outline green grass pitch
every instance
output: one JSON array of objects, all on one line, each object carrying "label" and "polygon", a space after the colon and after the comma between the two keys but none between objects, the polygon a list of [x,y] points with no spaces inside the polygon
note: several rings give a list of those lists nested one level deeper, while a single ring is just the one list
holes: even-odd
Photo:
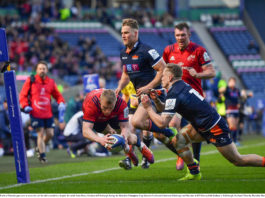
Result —
[{"label": "green grass pitch", "polygon": [[[16,176],[13,157],[4,157],[0,158],[0,193],[89,193],[168,193],[172,194],[177,193],[265,193],[265,168],[255,167],[235,167],[223,158],[217,151],[214,146],[205,144],[202,146],[201,159],[201,171],[203,177],[201,181],[190,181],[180,182],[176,180],[184,175],[186,170],[180,171],[176,171],[175,167],[176,159],[175,155],[162,146],[153,149],[156,161],[148,170],[144,170],[140,167],[134,167],[132,170],[126,171],[118,167],[118,161],[123,158],[123,155],[116,155],[109,157],[101,158],[81,156],[81,157],[74,159],[68,157],[65,150],[56,150],[48,153],[47,156],[49,161],[47,165],[43,165],[38,162],[36,158],[29,158],[29,163],[31,183],[29,184],[17,185]],[[239,151],[241,154],[254,153],[265,156],[265,138],[261,136],[245,136]]]}]

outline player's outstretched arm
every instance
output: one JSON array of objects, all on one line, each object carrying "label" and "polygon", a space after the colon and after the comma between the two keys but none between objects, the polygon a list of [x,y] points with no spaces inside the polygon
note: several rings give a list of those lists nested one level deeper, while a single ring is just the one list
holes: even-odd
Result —
[{"label": "player's outstretched arm", "polygon": [[82,125],[83,136],[86,138],[94,142],[98,142],[99,143],[103,146],[107,145],[105,144],[109,144],[113,143],[108,139],[111,139],[107,137],[111,134],[108,134],[103,137],[100,137],[92,130],[94,125],[94,123],[86,122],[84,120]]},{"label": "player's outstretched arm", "polygon": [[174,114],[173,115],[169,114],[164,114],[160,115],[156,113],[152,107],[151,102],[148,96],[147,95],[143,95],[141,98],[141,101],[143,106],[146,110],[147,111],[150,118],[159,128],[166,128],[168,125]]}]

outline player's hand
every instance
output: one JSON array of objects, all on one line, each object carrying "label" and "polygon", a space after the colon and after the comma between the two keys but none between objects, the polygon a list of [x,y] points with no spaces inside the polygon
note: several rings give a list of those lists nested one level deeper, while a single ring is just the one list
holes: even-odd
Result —
[{"label": "player's hand", "polygon": [[155,89],[149,89],[149,95],[151,99],[155,101],[156,99],[157,101],[158,95]]},{"label": "player's hand", "polygon": [[151,107],[151,102],[149,96],[145,94],[141,95],[141,102],[144,108],[147,109],[150,107]]},{"label": "player's hand", "polygon": [[119,95],[119,94],[121,91],[120,87],[119,89],[118,87],[115,91],[115,94],[118,95]]},{"label": "player's hand", "polygon": [[148,88],[144,86],[145,87],[142,87],[136,90],[136,96],[138,97],[142,94],[148,94],[149,92],[149,88]]},{"label": "player's hand", "polygon": [[32,107],[28,106],[27,105],[24,109],[24,112],[27,113],[28,113],[33,110]]},{"label": "player's hand", "polygon": [[195,69],[193,68],[189,68],[188,70],[190,75],[195,78],[197,78],[197,73]]},{"label": "player's hand", "polygon": [[109,137],[111,134],[108,134],[106,135],[105,136],[100,138],[98,142],[99,143],[103,146],[109,150],[111,150],[111,146],[107,144],[111,144],[112,143],[111,140],[113,138]]}]

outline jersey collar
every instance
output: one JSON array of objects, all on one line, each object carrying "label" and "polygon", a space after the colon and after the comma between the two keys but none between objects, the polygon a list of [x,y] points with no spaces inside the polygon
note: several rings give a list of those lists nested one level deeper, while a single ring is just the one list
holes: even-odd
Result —
[{"label": "jersey collar", "polygon": [[136,49],[139,45],[141,43],[139,39],[134,45],[131,51],[127,51],[127,48],[125,48],[125,53],[129,54],[130,53],[133,51],[137,50]]}]

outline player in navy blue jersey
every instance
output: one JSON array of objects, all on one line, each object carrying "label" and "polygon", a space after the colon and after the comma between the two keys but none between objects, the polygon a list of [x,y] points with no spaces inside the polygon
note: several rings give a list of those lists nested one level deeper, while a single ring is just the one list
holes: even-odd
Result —
[{"label": "player in navy blue jersey", "polygon": [[[220,153],[230,162],[237,166],[265,166],[265,158],[254,154],[240,155],[230,137],[230,131],[225,120],[217,113],[215,109],[211,107],[199,93],[189,85],[182,80],[182,71],[181,67],[173,63],[168,63],[163,73],[162,82],[162,86],[168,90],[165,103],[161,102],[154,92],[150,92],[150,96],[155,102],[156,106],[159,111],[163,111],[162,115],[157,114],[152,107],[150,99],[148,95],[141,96],[141,101],[143,106],[146,110],[151,119],[158,127],[163,128],[167,127],[169,122],[176,112],[183,116],[187,120],[191,123],[184,127],[183,127],[177,135],[173,138],[172,143],[176,148],[179,154],[183,159],[187,165],[189,170],[185,177],[184,177],[179,180],[201,180],[201,175],[198,161],[194,159],[188,145],[192,142],[200,142],[205,140],[209,143],[214,144]],[[146,125],[148,125],[148,121],[146,121]]]},{"label": "player in navy blue jersey", "polygon": [[[116,94],[119,94],[122,89],[131,81],[133,84],[136,91],[136,95],[138,98],[141,94],[148,93],[152,89],[161,89],[161,79],[163,70],[165,66],[165,63],[163,59],[155,49],[141,42],[139,38],[139,27],[137,21],[129,18],[130,19],[124,19],[122,23],[121,34],[125,49],[121,51],[120,57],[122,66],[123,68],[123,72],[117,88],[116,90]],[[142,122],[148,119],[148,115],[145,109],[139,104],[133,116],[131,122],[134,127],[140,129],[148,131],[153,131],[152,126],[148,127],[143,127]],[[149,146],[152,140],[152,133],[148,133],[143,139],[145,144]],[[168,137],[172,137],[174,134],[169,130],[165,131],[159,131]],[[147,161],[146,164],[144,158],[142,166],[144,168],[148,168]],[[162,93],[160,97],[161,99],[165,98],[165,94]],[[176,152],[174,147],[172,152]]]}]

